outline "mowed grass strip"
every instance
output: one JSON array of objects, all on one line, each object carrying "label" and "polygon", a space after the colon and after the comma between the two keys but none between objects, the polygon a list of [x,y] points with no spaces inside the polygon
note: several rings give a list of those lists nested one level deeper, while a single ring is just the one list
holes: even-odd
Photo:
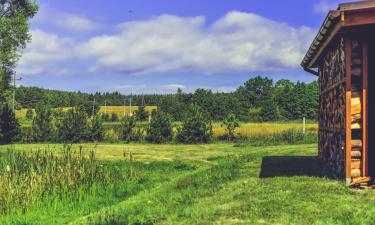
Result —
[{"label": "mowed grass strip", "polygon": [[344,183],[331,177],[328,171],[316,157],[316,145],[299,145],[295,146],[283,146],[260,148],[246,148],[240,149],[242,156],[238,157],[225,157],[217,160],[217,164],[209,169],[182,176],[167,184],[147,192],[142,193],[118,204],[104,209],[76,221],[71,224],[373,224],[375,208],[375,194],[371,191],[357,191],[346,188]]}]

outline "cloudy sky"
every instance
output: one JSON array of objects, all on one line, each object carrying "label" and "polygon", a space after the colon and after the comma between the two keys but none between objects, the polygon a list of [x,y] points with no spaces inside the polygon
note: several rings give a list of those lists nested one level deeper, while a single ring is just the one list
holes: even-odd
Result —
[{"label": "cloudy sky", "polygon": [[31,22],[32,41],[24,51],[16,72],[24,79],[19,84],[27,86],[36,86],[54,89],[91,92],[100,91],[119,91],[123,93],[173,93],[179,87],[188,92],[193,91],[197,88],[210,88],[216,91],[231,91],[248,79],[257,75],[267,76],[276,80],[284,78],[309,82],[316,78],[303,71],[299,65],[302,58],[326,15],[328,10],[337,7],[337,2],[330,0],[195,0],[89,0],[39,0],[40,10],[38,14]]}]

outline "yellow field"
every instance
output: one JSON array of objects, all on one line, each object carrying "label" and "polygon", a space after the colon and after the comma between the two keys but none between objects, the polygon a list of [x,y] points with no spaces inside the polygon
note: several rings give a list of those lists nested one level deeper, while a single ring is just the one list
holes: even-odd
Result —
[{"label": "yellow field", "polygon": [[[133,113],[138,110],[138,106],[131,106],[133,107],[127,106],[108,106],[106,107],[102,106],[99,112],[101,113],[105,113],[110,114],[115,113],[119,116],[121,117],[125,115],[129,115],[132,113]],[[157,106],[146,106],[145,109],[147,112],[151,113],[152,111],[157,109]]]},{"label": "yellow field", "polygon": [[[297,123],[293,122],[295,123],[241,123],[239,128],[236,129],[236,133],[242,136],[254,136],[258,135],[277,134],[282,132],[288,129],[300,129],[302,132],[302,123]],[[213,130],[214,136],[223,136],[225,133],[225,127],[219,124],[214,124],[213,126]],[[313,131],[317,131],[318,129],[318,124],[306,124],[306,131],[308,132]]]},{"label": "yellow field", "polygon": [[[125,115],[123,114],[128,115],[131,113],[133,113],[138,110],[138,106],[131,106],[133,107],[127,106],[108,106],[106,107],[101,105],[99,113],[105,113],[110,114],[115,113],[120,117],[124,116]],[[28,109],[24,108],[20,110],[17,110],[16,112],[16,116],[18,119],[23,118],[25,118],[27,110]],[[152,111],[157,109],[157,106],[146,106],[145,108],[147,112],[151,113]],[[64,107],[63,110],[64,111],[71,109],[71,107]]]}]

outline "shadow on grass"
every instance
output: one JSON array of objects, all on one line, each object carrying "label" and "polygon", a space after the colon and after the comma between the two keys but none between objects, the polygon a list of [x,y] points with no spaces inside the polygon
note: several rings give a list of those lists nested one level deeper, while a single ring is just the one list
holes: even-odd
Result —
[{"label": "shadow on grass", "polygon": [[262,159],[261,171],[259,177],[262,178],[283,177],[302,176],[317,177],[321,177],[334,178],[330,170],[325,166],[323,162],[316,157],[310,156],[267,156]]}]

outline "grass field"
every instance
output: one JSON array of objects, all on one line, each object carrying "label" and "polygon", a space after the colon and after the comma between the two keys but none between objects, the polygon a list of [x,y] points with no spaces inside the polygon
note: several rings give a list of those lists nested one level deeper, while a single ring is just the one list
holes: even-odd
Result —
[{"label": "grass field", "polygon": [[[117,114],[119,117],[123,117],[125,115],[123,114],[128,115],[131,113],[133,113],[138,110],[138,106],[131,106],[133,107],[127,106],[110,106],[104,107],[106,106],[101,106],[99,112],[100,113],[106,113],[110,115],[113,113]],[[27,117],[26,116],[27,109],[25,108],[21,109],[16,111],[16,116],[18,119],[23,118]],[[150,113],[158,107],[154,106],[147,106],[146,105],[145,110]],[[66,111],[72,108],[70,107],[66,107],[62,109],[64,110],[62,111]]]},{"label": "grass field", "polygon": [[[107,165],[112,165],[120,168],[127,165],[123,157],[131,153],[137,165],[135,169],[137,176],[128,182],[129,189],[127,194],[114,196],[104,192],[94,198],[89,195],[85,196],[78,202],[68,202],[60,203],[36,205],[32,206],[23,213],[0,216],[0,224],[64,224],[69,222],[73,224],[373,224],[375,217],[375,194],[371,191],[359,191],[346,188],[344,183],[331,177],[329,171],[316,159],[317,145],[291,145],[264,147],[253,147],[245,145],[238,147],[228,144],[190,145],[149,145],[133,144],[129,145],[85,144],[83,150],[95,149],[97,158]],[[13,145],[14,150],[30,152],[48,148],[57,152],[63,145],[36,145]],[[0,146],[0,157],[5,158],[7,146]],[[0,180],[4,178],[4,164],[0,166]],[[76,144],[73,148],[80,147]]]}]

